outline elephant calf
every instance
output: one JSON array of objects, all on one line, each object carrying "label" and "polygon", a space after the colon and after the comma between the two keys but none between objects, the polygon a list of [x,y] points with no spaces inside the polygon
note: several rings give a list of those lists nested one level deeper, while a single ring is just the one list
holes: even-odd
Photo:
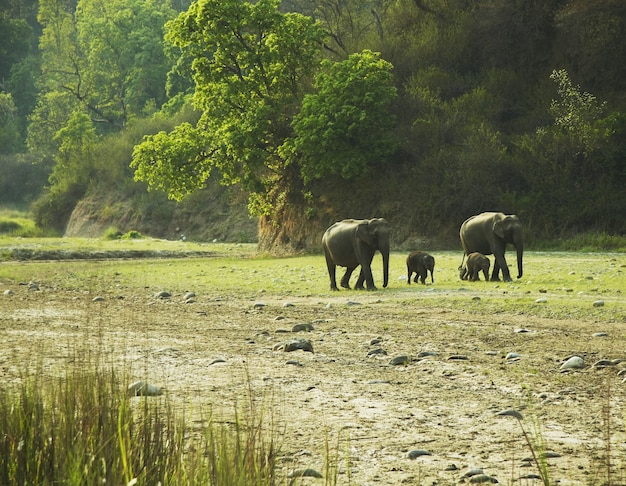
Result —
[{"label": "elephant calf", "polygon": [[476,281],[480,281],[479,273],[482,271],[487,282],[489,279],[490,262],[489,258],[482,254],[477,252],[473,252],[468,255],[465,265],[459,266],[460,278],[463,280]]},{"label": "elephant calf", "polygon": [[427,253],[420,251],[415,251],[410,253],[406,260],[408,277],[407,275],[407,283],[410,284],[412,274],[415,273],[414,282],[418,284],[418,278],[424,285],[429,271],[431,276],[431,283],[434,283],[434,277],[433,275],[435,263],[434,257]]}]

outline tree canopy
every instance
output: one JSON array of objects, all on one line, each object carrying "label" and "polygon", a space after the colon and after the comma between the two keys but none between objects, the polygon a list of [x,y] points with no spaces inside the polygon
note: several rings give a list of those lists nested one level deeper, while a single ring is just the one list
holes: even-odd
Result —
[{"label": "tree canopy", "polygon": [[[168,191],[171,197],[180,199],[192,190],[203,186],[215,167],[226,184],[241,183],[251,192],[251,210],[257,214],[270,214],[278,194],[291,191],[299,185],[293,178],[306,180],[337,173],[348,177],[364,173],[370,163],[389,153],[392,147],[390,132],[392,125],[391,104],[395,95],[390,65],[370,51],[351,55],[344,63],[322,62],[321,54],[325,34],[321,26],[310,18],[296,13],[279,13],[277,0],[261,0],[255,4],[232,0],[206,0],[195,4],[168,25],[168,39],[193,59],[192,67],[195,83],[194,104],[202,113],[197,125],[183,124],[168,134],[162,133],[149,137],[135,149],[133,160],[137,178],[148,181],[151,185]],[[373,134],[387,136],[388,142],[374,139]]]},{"label": "tree canopy", "polygon": [[[0,201],[30,201],[42,194],[35,208],[41,223],[60,229],[77,201],[90,190],[124,189],[131,199],[148,186],[179,200],[204,187],[210,178],[241,186],[249,194],[251,212],[277,224],[284,221],[280,208],[293,207],[293,215],[322,226],[335,218],[358,214],[401,219],[404,230],[450,231],[468,216],[487,209],[513,212],[545,235],[593,229],[619,233],[626,231],[623,215],[626,210],[626,64],[615,61],[626,57],[626,4],[621,0],[472,1],[406,0],[212,0],[5,0],[0,1],[0,190]],[[111,154],[111,147],[135,145],[132,153]]]}]

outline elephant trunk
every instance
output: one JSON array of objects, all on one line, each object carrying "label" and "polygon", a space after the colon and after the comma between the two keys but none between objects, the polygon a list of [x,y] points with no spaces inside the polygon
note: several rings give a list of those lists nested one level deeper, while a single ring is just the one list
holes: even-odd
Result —
[{"label": "elephant trunk", "polygon": [[514,245],[515,245],[517,253],[517,258],[518,274],[517,279],[521,278],[523,274],[523,242],[521,236],[519,236],[515,241]]},{"label": "elephant trunk", "polygon": [[389,273],[389,247],[380,249],[383,261],[383,287],[387,287],[388,283]]}]

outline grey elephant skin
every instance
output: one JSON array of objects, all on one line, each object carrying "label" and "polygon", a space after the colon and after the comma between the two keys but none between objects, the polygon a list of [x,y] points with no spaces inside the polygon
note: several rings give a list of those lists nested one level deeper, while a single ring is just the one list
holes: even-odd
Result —
[{"label": "grey elephant skin", "polygon": [[468,218],[460,227],[460,237],[464,252],[463,260],[471,253],[476,252],[486,255],[494,254],[495,260],[491,277],[491,281],[498,281],[500,270],[505,281],[512,281],[505,257],[506,244],[513,244],[517,251],[518,280],[523,274],[523,251],[524,247],[522,233],[522,225],[517,215],[509,215],[499,212],[485,212]]},{"label": "grey elephant skin", "polygon": [[428,274],[430,270],[431,283],[434,283],[434,277],[433,273],[434,271],[435,261],[433,256],[423,251],[414,251],[409,254],[406,261],[407,269],[407,283],[410,284],[412,274],[415,273],[414,282],[418,284],[418,278],[424,285]]},{"label": "grey elephant skin", "polygon": [[489,258],[482,254],[477,252],[473,252],[468,255],[464,266],[459,267],[461,280],[477,281],[481,280],[479,275],[482,270],[486,282],[489,278],[490,262]]},{"label": "grey elephant skin", "polygon": [[336,282],[336,266],[347,267],[340,283],[341,287],[349,289],[349,280],[354,270],[359,266],[362,267],[354,289],[363,289],[364,282],[369,290],[377,290],[372,276],[371,263],[377,250],[381,253],[383,261],[383,287],[387,287],[389,272],[389,253],[390,249],[389,240],[389,223],[383,218],[368,219],[346,219],[335,223],[326,230],[322,238],[322,242],[328,270],[331,290],[338,290]]}]

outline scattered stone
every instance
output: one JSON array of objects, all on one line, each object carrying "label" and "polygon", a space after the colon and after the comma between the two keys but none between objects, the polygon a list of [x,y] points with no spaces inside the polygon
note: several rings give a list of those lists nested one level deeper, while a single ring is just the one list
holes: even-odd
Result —
[{"label": "scattered stone", "polygon": [[443,470],[446,471],[457,471],[458,469],[458,468],[455,463],[451,463]]},{"label": "scattered stone", "polygon": [[626,369],[621,369],[617,374],[617,376],[624,376],[622,375],[626,374]]},{"label": "scattered stone", "polygon": [[312,344],[310,340],[301,338],[296,338],[291,340],[290,340],[276,344],[273,349],[275,351],[291,352],[293,351],[300,350],[308,352],[314,352]]},{"label": "scattered stone", "polygon": [[388,352],[381,348],[376,348],[369,351],[368,350],[367,357],[369,357],[379,355],[381,355],[386,356]]},{"label": "scattered stone", "polygon": [[614,360],[603,359],[596,361],[592,366],[595,368],[601,368],[613,366],[616,366],[619,362],[620,361],[616,362]]},{"label": "scattered stone", "polygon": [[562,457],[562,455],[556,452],[550,451],[546,451],[540,454],[540,458],[545,459],[554,458],[558,458]]},{"label": "scattered stone", "polygon": [[528,329],[524,328],[518,328],[513,331],[516,333],[528,333],[533,332]]},{"label": "scattered stone", "polygon": [[183,299],[186,301],[187,301],[196,297],[196,294],[193,292],[188,292],[184,295]]},{"label": "scattered stone", "polygon": [[575,369],[579,369],[583,367],[584,365],[584,359],[578,356],[573,356],[568,359],[560,366],[560,370],[564,371],[566,370]]},{"label": "scattered stone", "polygon": [[304,366],[299,362],[300,361],[295,360],[289,360],[285,363],[288,365],[292,365],[300,367]]},{"label": "scattered stone", "polygon": [[347,301],[346,304],[348,306],[356,306],[363,305],[360,302],[352,301]]},{"label": "scattered stone", "polygon": [[3,295],[8,296],[12,295],[14,294],[13,290],[9,289],[8,289],[3,292]]},{"label": "scattered stone", "polygon": [[187,304],[191,304],[196,302],[197,301],[193,298],[188,298],[184,300],[184,303]]},{"label": "scattered stone", "polygon": [[465,355],[456,354],[448,357],[448,360],[469,360],[469,358]]},{"label": "scattered stone", "polygon": [[496,351],[486,351],[485,354],[489,356],[497,356],[499,353]]},{"label": "scattered stone", "polygon": [[472,296],[472,301],[479,302],[477,301],[481,301],[481,298],[478,296],[474,296],[473,298]]},{"label": "scattered stone", "polygon": [[519,420],[523,420],[523,416],[522,415],[518,410],[512,409],[506,409],[496,413],[497,416],[510,416],[515,418]]},{"label": "scattered stone", "polygon": [[27,285],[28,290],[37,291],[41,290],[40,289],[38,282],[30,281]]},{"label": "scattered stone", "polygon": [[381,337],[377,337],[370,340],[369,345],[375,345],[379,344],[383,341]]},{"label": "scattered stone", "polygon": [[497,479],[491,476],[484,474],[480,474],[474,476],[470,478],[469,482],[473,484],[494,483],[492,484],[499,483]]},{"label": "scattered stone", "polygon": [[421,359],[422,358],[433,356],[437,356],[438,354],[438,353],[430,351],[423,351],[418,353],[417,358]]},{"label": "scattered stone", "polygon": [[129,396],[158,396],[163,394],[163,389],[160,387],[146,383],[142,381],[136,381],[128,386],[127,392]]},{"label": "scattered stone", "polygon": [[293,332],[289,329],[279,328],[275,330],[275,333],[279,334],[282,333],[287,334]]},{"label": "scattered stone", "polygon": [[332,303],[327,303],[325,307],[327,309],[331,309],[332,307]]},{"label": "scattered stone", "polygon": [[154,298],[159,299],[167,299],[171,297],[171,293],[167,291],[162,291],[155,293]]},{"label": "scattered stone", "polygon": [[609,336],[608,332],[598,332],[593,334],[593,337],[607,337]]},{"label": "scattered stone", "polygon": [[473,468],[471,469],[470,469],[463,474],[462,478],[469,478],[478,475],[483,474],[484,472],[482,468]]},{"label": "scattered stone", "polygon": [[593,304],[594,307],[601,307],[605,305],[604,301],[600,300],[596,300],[598,301],[594,301]]},{"label": "scattered stone", "polygon": [[303,469],[299,469],[293,470],[288,473],[288,478],[309,477],[319,478],[323,478],[322,474],[316,470],[309,468],[305,468]]},{"label": "scattered stone", "polygon": [[282,307],[286,308],[290,307],[294,307],[295,306],[294,304],[289,302],[286,302],[282,304]]},{"label": "scattered stone", "polygon": [[369,384],[390,384],[392,383],[388,380],[372,380],[367,383]]},{"label": "scattered stone", "polygon": [[543,303],[547,303],[547,299],[545,298],[539,298],[535,300],[535,303],[541,304]]},{"label": "scattered stone", "polygon": [[92,302],[101,302],[105,300],[104,297],[100,296],[97,296],[92,299]]},{"label": "scattered stone", "polygon": [[412,460],[413,460],[419,457],[428,455],[432,455],[429,451],[425,450],[417,449],[413,450],[412,450],[407,453],[407,457]]},{"label": "scattered stone", "polygon": [[522,355],[518,353],[514,352],[509,352],[505,357],[506,360],[518,360]]},{"label": "scattered stone", "polygon": [[301,324],[297,324],[292,327],[292,332],[296,333],[299,332],[305,331],[309,332],[314,330],[313,324],[309,323],[299,323]]},{"label": "scattered stone", "polygon": [[261,309],[265,307],[266,305],[265,303],[261,302],[256,302],[253,304],[253,308],[256,309]]},{"label": "scattered stone", "polygon": [[391,359],[389,363],[390,365],[395,366],[406,366],[408,365],[410,360],[408,356],[404,355],[400,355],[402,356],[397,356]]},{"label": "scattered stone", "polygon": [[215,358],[210,364],[209,362],[209,366],[216,364],[222,363],[226,363],[226,360],[222,358]]}]

